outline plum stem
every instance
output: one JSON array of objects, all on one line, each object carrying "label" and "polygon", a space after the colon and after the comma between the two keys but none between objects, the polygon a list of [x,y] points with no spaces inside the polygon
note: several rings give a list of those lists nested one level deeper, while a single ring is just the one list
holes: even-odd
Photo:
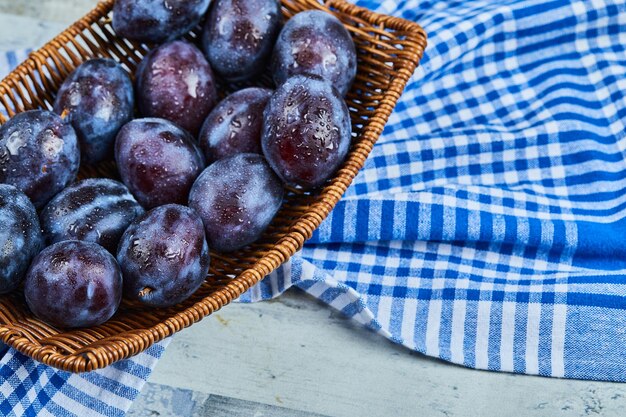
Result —
[{"label": "plum stem", "polygon": [[153,292],[153,289],[149,287],[145,287],[145,288],[141,290],[138,294],[138,297],[141,298],[145,297],[146,296]]},{"label": "plum stem", "polygon": [[61,119],[65,121],[65,119],[69,116],[70,112],[70,109],[66,109],[68,108],[64,109],[60,115]]}]

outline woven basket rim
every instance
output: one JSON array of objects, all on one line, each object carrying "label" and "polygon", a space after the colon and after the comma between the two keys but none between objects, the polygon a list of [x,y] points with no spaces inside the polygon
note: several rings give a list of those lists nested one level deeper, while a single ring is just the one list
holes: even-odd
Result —
[{"label": "woven basket rim", "polygon": [[[403,49],[398,54],[397,67],[387,90],[361,133],[361,138],[351,149],[343,165],[328,184],[320,192],[318,201],[311,205],[306,213],[293,223],[288,233],[283,237],[251,267],[242,272],[223,287],[184,310],[151,327],[124,332],[124,336],[111,336],[78,350],[71,355],[61,354],[52,347],[44,347],[36,341],[31,340],[10,326],[0,324],[0,340],[24,354],[46,364],[63,370],[77,373],[99,369],[142,352],[152,345],[206,317],[237,298],[299,251],[341,198],[352,181],[363,166],[403,91],[423,55],[426,44],[426,34],[419,24],[399,18],[376,13],[340,0],[329,0],[322,4],[310,2],[312,6],[324,10],[328,9],[346,14],[356,21],[364,21],[373,26],[382,29],[401,30],[406,33]],[[75,37],[96,23],[110,12],[115,0],[101,0],[96,7],[39,49],[31,53],[29,57],[0,82],[0,97],[5,95],[13,84],[16,76],[23,79],[30,73],[37,70],[41,62],[51,57],[49,49],[60,50]],[[359,30],[355,27],[347,27],[354,32]],[[0,115],[0,121],[4,124],[5,118]]]}]

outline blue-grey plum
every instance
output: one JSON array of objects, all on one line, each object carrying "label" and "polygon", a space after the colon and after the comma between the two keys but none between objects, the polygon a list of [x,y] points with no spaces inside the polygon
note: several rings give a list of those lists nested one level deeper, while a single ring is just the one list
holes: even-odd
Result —
[{"label": "blue-grey plum", "polygon": [[58,91],[54,105],[54,111],[58,114],[66,116],[76,131],[82,152],[82,163],[96,163],[113,156],[113,146],[116,135],[120,128],[132,118],[134,107],[134,96],[132,83],[128,75],[120,65],[111,59],[91,59],[81,65],[67,78]]},{"label": "blue-grey plum", "polygon": [[166,205],[154,209],[135,220],[123,235],[119,246],[117,258],[123,272],[125,297],[136,299],[147,305],[157,307],[167,307],[181,302],[187,299],[200,287],[207,275],[210,261],[209,250],[201,219],[191,208],[179,205]]},{"label": "blue-grey plum", "polygon": [[83,180],[71,185],[54,197],[40,213],[41,224],[47,243],[51,244],[66,240],[78,240],[91,242],[99,244],[112,253],[116,253],[118,243],[123,233],[132,221],[138,216],[144,213],[143,209],[136,201],[125,186],[120,182],[104,178],[92,178]]},{"label": "blue-grey plum", "polygon": [[318,10],[300,12],[291,18],[285,25],[278,37],[273,53],[271,64],[271,68],[275,83],[279,85],[293,75],[302,74],[311,74],[320,76],[328,80],[335,86],[342,96],[346,95],[355,79],[357,71],[357,59],[355,45],[349,33],[341,22],[331,14]]},{"label": "blue-grey plum", "polygon": [[196,136],[200,129],[204,120],[217,102],[217,95],[213,73],[209,64],[200,50],[193,45],[185,41],[173,41],[151,51],[142,61],[137,71],[137,97],[139,112],[146,117],[157,117],[169,120]]},{"label": "blue-grey plum", "polygon": [[224,252],[234,251],[256,241],[267,228],[281,206],[284,193],[283,185],[262,156],[257,154],[240,154],[217,161],[209,166],[197,179],[190,193],[189,206],[195,209],[203,220],[209,244],[212,249]]},{"label": "blue-grey plum", "polygon": [[167,120],[154,118],[146,118],[133,120],[122,128],[117,136],[115,148],[115,156],[121,178],[140,204],[148,209],[170,203],[185,203],[190,189],[194,181],[204,168],[204,159],[190,134]]},{"label": "blue-grey plum", "polygon": [[44,248],[44,242],[41,232],[39,222],[35,208],[27,196],[13,186],[0,184],[0,294],[7,293],[17,288],[22,281],[32,258]]},{"label": "blue-grey plum", "polygon": [[5,123],[0,129],[0,183],[10,184],[15,186],[27,195],[38,209],[44,206],[48,201],[76,178],[80,163],[80,152],[76,134],[72,126],[58,115],[48,111],[33,110],[18,114]]},{"label": "blue-grey plum", "polygon": [[217,105],[206,119],[199,137],[199,145],[207,161],[210,162],[239,153],[262,153],[260,137],[263,121],[263,112],[273,92],[269,89],[252,87],[238,91],[230,95]]},{"label": "blue-grey plum", "polygon": [[286,81],[274,94],[265,110],[265,116],[262,137],[263,152],[269,163],[281,179],[287,184],[304,188],[312,188],[320,186],[333,175],[345,158],[351,141],[351,124],[349,112],[345,102],[337,90],[327,81],[315,76],[294,76]]},{"label": "blue-grey plum", "polygon": [[24,293],[27,304],[35,316],[55,326],[66,328],[74,328],[95,326],[103,323],[112,317],[119,307],[122,296],[122,277],[120,269],[114,257],[102,247],[94,243],[78,241],[63,241],[48,247],[35,257],[27,273],[24,285]]},{"label": "blue-grey plum", "polygon": [[214,0],[212,4],[205,22],[202,37],[203,48],[214,70],[225,79],[231,81],[242,81],[250,79],[258,75],[266,69],[275,42],[279,32],[282,19],[280,11],[280,3],[276,0]]},{"label": "blue-grey plum", "polygon": [[178,38],[187,33],[200,23],[208,8],[210,0],[117,0],[114,5],[112,26],[118,35],[137,41],[153,43],[160,43]]}]

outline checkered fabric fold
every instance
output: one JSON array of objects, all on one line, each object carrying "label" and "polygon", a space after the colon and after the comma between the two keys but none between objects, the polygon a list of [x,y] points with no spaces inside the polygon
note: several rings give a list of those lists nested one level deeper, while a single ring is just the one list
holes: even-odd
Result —
[{"label": "checkered fabric fold", "polygon": [[[420,68],[410,82],[371,157],[344,198],[299,254],[240,299],[246,302],[272,298],[295,285],[396,342],[423,353],[474,368],[561,377],[626,381],[626,248],[623,237],[626,231],[626,132],[626,40],[620,28],[626,25],[626,4],[608,0],[564,1],[514,0],[484,1],[362,0],[357,3],[373,10],[420,22],[429,34],[429,47]],[[9,349],[0,349],[0,415],[121,416],[129,407],[165,347],[160,343],[145,353],[104,370],[77,376],[47,368]],[[12,53],[0,57],[0,67],[6,71],[25,56]]]},{"label": "checkered fabric fold", "polygon": [[293,260],[245,296],[248,301],[273,297],[294,284],[394,341],[425,354],[474,368],[560,377],[626,381],[626,192],[626,131],[626,58],[625,47],[626,3],[604,1],[466,1],[389,0],[384,2],[362,1],[358,4],[383,13],[421,22],[429,34],[429,47],[420,68],[409,84],[374,151],[351,188],[304,249]]}]

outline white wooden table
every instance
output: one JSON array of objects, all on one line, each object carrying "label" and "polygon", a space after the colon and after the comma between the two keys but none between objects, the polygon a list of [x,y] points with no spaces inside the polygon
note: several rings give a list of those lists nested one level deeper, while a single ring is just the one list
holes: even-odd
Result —
[{"label": "white wooden table", "polygon": [[[347,320],[325,306],[295,290],[277,300],[251,305],[234,304],[177,335],[156,368],[149,382],[128,416],[299,417],[323,415],[337,417],[412,416],[626,416],[626,386],[621,384],[553,379],[470,370],[425,357],[402,348]],[[39,46],[92,7],[96,0],[0,0],[0,50]]]}]

